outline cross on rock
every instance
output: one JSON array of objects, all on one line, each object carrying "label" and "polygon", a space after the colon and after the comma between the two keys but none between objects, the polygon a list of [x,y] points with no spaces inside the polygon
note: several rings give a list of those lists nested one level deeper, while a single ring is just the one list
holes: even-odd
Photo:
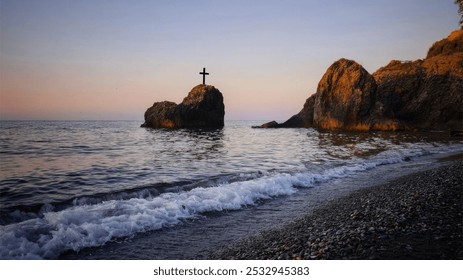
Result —
[{"label": "cross on rock", "polygon": [[198,73],[202,75],[203,75],[203,85],[205,85],[205,76],[210,74],[206,72],[205,68],[203,68],[203,72]]}]

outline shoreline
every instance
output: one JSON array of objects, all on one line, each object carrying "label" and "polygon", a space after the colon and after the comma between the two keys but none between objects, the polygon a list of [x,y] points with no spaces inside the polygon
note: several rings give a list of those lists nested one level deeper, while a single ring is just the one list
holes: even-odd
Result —
[{"label": "shoreline", "polygon": [[449,162],[445,166],[419,172],[392,180],[384,184],[363,188],[319,207],[314,211],[285,224],[252,236],[210,255],[208,259],[359,259],[393,259],[397,260],[412,259],[463,259],[463,161],[460,154],[441,160]]}]

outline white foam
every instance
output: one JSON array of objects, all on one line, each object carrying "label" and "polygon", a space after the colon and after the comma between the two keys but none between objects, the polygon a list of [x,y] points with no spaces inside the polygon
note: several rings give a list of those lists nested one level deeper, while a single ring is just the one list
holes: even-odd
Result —
[{"label": "white foam", "polygon": [[55,258],[62,252],[68,249],[77,250],[87,247],[101,245],[110,240],[119,237],[131,236],[136,233],[160,228],[177,224],[185,219],[192,218],[201,213],[212,211],[235,210],[247,205],[253,205],[256,201],[277,196],[293,194],[296,190],[293,186],[292,180],[293,176],[289,174],[277,174],[249,181],[232,183],[210,188],[197,188],[187,192],[173,193],[166,193],[154,198],[145,199],[135,198],[127,200],[113,200],[93,205],[76,206],[57,212],[46,212],[43,217],[1,227],[0,246],[0,258]]},{"label": "white foam", "polygon": [[317,183],[324,182],[337,178],[342,178],[383,165],[401,162],[406,158],[442,151],[443,147],[424,147],[415,145],[403,150],[389,150],[381,153],[367,160],[354,158],[339,166],[328,168],[318,173],[307,172],[289,173],[270,173],[258,178],[230,183],[225,182],[215,187],[204,188],[200,187],[187,191],[176,193],[165,193],[155,197],[141,198],[133,198],[125,200],[112,200],[90,205],[78,205],[59,211],[48,209],[44,212],[42,217],[0,227],[0,259],[26,259],[55,258],[66,249],[79,250],[86,247],[101,245],[115,238],[131,236],[137,233],[175,225],[186,219],[194,218],[203,213],[213,211],[236,210],[248,205],[252,205],[259,201],[278,196],[295,194],[297,187],[309,187]]}]

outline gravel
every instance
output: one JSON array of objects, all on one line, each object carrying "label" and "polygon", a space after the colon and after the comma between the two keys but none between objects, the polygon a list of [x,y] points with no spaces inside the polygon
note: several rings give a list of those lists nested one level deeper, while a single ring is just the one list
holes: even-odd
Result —
[{"label": "gravel", "polygon": [[230,246],[212,254],[209,259],[463,259],[463,161],[450,162],[447,166],[400,178],[383,185],[362,189],[319,208],[303,217]]}]

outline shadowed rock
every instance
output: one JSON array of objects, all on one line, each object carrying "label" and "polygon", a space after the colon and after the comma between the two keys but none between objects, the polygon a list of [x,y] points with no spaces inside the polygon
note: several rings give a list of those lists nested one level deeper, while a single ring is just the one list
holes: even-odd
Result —
[{"label": "shadowed rock", "polygon": [[316,93],[307,99],[302,110],[287,121],[281,124],[273,123],[271,127],[311,127],[323,129],[367,130],[442,130],[463,131],[463,29],[451,33],[447,38],[437,42],[430,48],[427,56],[424,60],[408,61],[401,61],[393,60],[386,66],[379,69],[371,76],[363,67],[354,61],[345,59],[341,59],[332,64],[319,82]]},{"label": "shadowed rock", "polygon": [[427,58],[423,60],[401,62],[392,60],[388,65],[377,70],[373,75],[378,84],[377,96],[387,110],[387,117],[399,119],[402,124],[410,128],[428,130],[434,129],[441,130],[447,129],[458,130],[463,130],[463,30],[453,32],[448,38],[435,43],[429,50]]},{"label": "shadowed rock", "polygon": [[285,122],[281,124],[275,121],[268,122],[259,126],[253,126],[253,128],[297,128],[301,127],[306,128],[313,127],[313,113],[315,98],[315,94],[307,99],[302,110],[298,114],[294,115],[289,119]]},{"label": "shadowed rock", "polygon": [[151,107],[146,110],[145,115],[145,121],[142,127],[159,128],[218,128],[224,126],[225,105],[224,106],[222,93],[214,87],[209,85],[198,85],[191,90],[187,97],[184,98],[183,102],[177,105],[176,103],[167,101],[154,103]]},{"label": "shadowed rock", "polygon": [[270,121],[272,122],[265,123],[259,126],[252,126],[252,128],[276,128],[280,127],[280,124],[279,123],[275,121]]},{"label": "shadowed rock", "polygon": [[284,127],[302,127],[306,128],[314,126],[313,125],[314,109],[315,99],[316,95],[314,94],[307,99],[304,105],[302,110],[297,114],[293,116],[281,125]]}]

